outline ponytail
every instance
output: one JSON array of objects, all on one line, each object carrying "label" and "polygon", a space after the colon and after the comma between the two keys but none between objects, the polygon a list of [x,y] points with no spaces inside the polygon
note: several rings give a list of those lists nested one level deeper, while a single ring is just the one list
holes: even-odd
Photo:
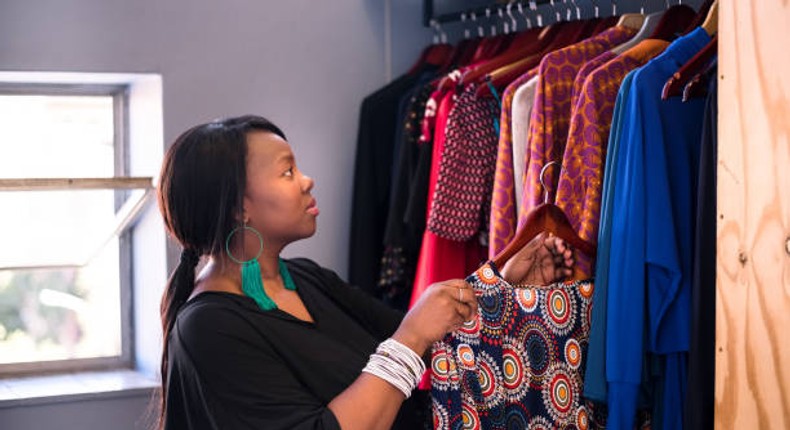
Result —
[{"label": "ponytail", "polygon": [[195,269],[200,259],[200,255],[192,249],[187,248],[182,251],[179,263],[173,272],[167,284],[160,306],[163,334],[163,347],[160,371],[161,375],[161,386],[159,427],[163,429],[166,409],[169,357],[168,351],[170,334],[174,325],[178,311],[187,300],[195,288]]}]

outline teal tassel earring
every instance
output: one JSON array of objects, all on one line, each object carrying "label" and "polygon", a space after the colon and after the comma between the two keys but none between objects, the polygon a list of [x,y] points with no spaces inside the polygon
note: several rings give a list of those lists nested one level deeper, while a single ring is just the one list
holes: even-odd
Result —
[{"label": "teal tassel earring", "polygon": [[[255,229],[244,224],[242,227],[237,227],[231,231],[226,240],[226,253],[231,260],[241,265],[242,290],[244,294],[253,299],[263,311],[268,311],[277,309],[277,305],[266,293],[263,285],[261,269],[257,259],[261,255],[263,248],[263,239],[259,232]],[[232,236],[240,229],[242,229],[253,232],[258,238],[260,245],[259,250],[256,256],[250,260],[244,261],[239,260],[233,256],[230,250],[230,244]],[[279,271],[286,289],[292,291],[296,290],[295,284],[283,260],[279,258],[278,265]]]}]

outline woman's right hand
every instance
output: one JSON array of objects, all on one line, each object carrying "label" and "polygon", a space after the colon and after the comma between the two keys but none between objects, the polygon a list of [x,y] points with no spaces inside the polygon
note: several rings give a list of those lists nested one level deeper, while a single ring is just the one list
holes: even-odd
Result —
[{"label": "woman's right hand", "polygon": [[[415,305],[405,316],[392,338],[409,348],[422,357],[433,343],[443,338],[444,335],[458,328],[466,321],[476,317],[477,309],[477,300],[471,287],[462,280],[451,280],[431,285],[422,295]],[[355,382],[331,401],[328,406],[343,429],[353,430],[390,429],[393,423],[404,399],[403,393],[390,382],[366,372],[362,372]]]},{"label": "woman's right hand", "polygon": [[465,322],[477,316],[477,300],[471,286],[463,280],[455,279],[433,284],[425,291],[417,302],[405,316],[393,338],[415,351],[418,355],[422,356],[434,342],[441,340],[446,334],[459,328]]}]

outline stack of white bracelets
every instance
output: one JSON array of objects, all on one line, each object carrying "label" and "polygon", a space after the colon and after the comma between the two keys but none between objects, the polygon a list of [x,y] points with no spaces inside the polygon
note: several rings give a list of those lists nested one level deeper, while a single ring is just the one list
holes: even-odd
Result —
[{"label": "stack of white bracelets", "polygon": [[378,346],[376,353],[372,354],[366,366],[362,371],[376,376],[386,381],[398,389],[408,398],[419,383],[426,368],[424,363],[419,355],[409,348],[390,337]]}]

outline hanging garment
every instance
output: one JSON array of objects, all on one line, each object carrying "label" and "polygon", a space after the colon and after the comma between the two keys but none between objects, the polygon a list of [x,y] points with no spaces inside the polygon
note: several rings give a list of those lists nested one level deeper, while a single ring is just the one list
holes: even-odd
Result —
[{"label": "hanging garment", "polygon": [[[519,213],[519,225],[522,225],[526,217],[536,206],[544,201],[544,190],[549,193],[549,202],[553,202],[556,189],[543,190],[540,184],[541,169],[550,161],[560,161],[566,141],[571,111],[571,89],[576,75],[584,63],[621,44],[633,36],[637,30],[624,27],[613,27],[595,36],[578,43],[548,54],[541,60],[535,102],[531,113],[528,145],[529,157],[524,188],[524,195]],[[547,171],[546,184],[556,184],[557,169]]]},{"label": "hanging garment", "polygon": [[686,364],[690,330],[690,288],[697,172],[704,101],[694,100],[684,103],[678,99],[659,100],[663,85],[672,74],[709,42],[710,36],[701,27],[675,41],[659,56],[637,71],[632,80],[621,143],[616,174],[618,186],[614,189],[607,314],[607,349],[606,362],[608,385],[609,429],[632,429],[638,388],[641,377],[643,348],[660,355],[664,364],[658,388],[661,396],[655,400],[660,406],[660,419],[664,428],[682,428],[682,411],[685,398]]},{"label": "hanging garment", "polygon": [[464,89],[454,109],[456,120],[448,124],[447,135],[432,203],[428,218],[427,229],[440,237],[461,242],[471,239],[487,225],[487,221],[481,225],[481,219],[490,213],[490,200],[496,158],[497,136],[493,121],[499,114],[497,102],[490,99],[481,99],[475,96],[476,86],[472,84]]},{"label": "hanging garment", "polygon": [[689,356],[688,387],[684,415],[684,429],[691,430],[709,429],[714,427],[715,346],[716,312],[716,200],[717,112],[717,91],[716,66],[709,72],[712,74],[704,116],[700,154],[699,187],[697,196],[696,235],[694,242],[694,264],[691,297],[692,310],[690,351]]},{"label": "hanging garment", "polygon": [[[485,257],[486,249],[482,247],[476,239],[465,242],[460,242],[442,238],[426,229],[423,236],[412,292],[411,301],[409,307],[413,307],[423,293],[431,284],[449,279],[458,279],[476,268]],[[433,150],[428,188],[428,196],[427,207],[429,211],[433,201],[434,190],[439,174],[439,166],[443,155],[446,138],[446,131],[453,128],[458,121],[464,121],[458,115],[454,108],[456,95],[451,92],[444,95],[435,112],[435,134],[433,138]],[[430,371],[426,373],[420,385],[420,389],[430,389]]]},{"label": "hanging garment", "polygon": [[[412,106],[415,102],[414,98],[419,94],[424,93],[421,98],[427,99],[432,92],[432,82],[438,74],[432,69],[420,74],[414,86],[401,96],[399,103],[397,118],[397,126],[395,130],[392,159],[393,163],[391,170],[392,174],[390,198],[390,211],[392,210],[392,206],[395,199],[395,192],[397,184],[397,179],[401,174],[400,170],[402,165],[400,155],[403,144],[408,141],[412,141],[410,137],[405,135],[408,133],[415,134],[415,139],[419,139],[420,128],[422,119],[424,114],[424,107]],[[413,129],[409,126],[414,123],[418,125]],[[415,117],[409,118],[411,114]]]},{"label": "hanging garment", "polygon": [[[514,97],[512,110],[513,138],[512,136],[513,150],[515,189],[515,198],[517,211],[521,207],[523,197],[526,166],[529,164],[529,152],[527,151],[529,123],[534,102],[538,80],[537,69],[534,69],[535,74],[530,80],[517,89]],[[517,224],[518,216],[517,212],[515,224]]]},{"label": "hanging garment", "polygon": [[[604,163],[606,158],[605,145],[609,135],[614,105],[621,81],[629,71],[641,66],[664,50],[669,43],[661,40],[645,40],[625,53],[607,62],[589,74],[580,91],[578,101],[572,113],[570,127],[557,188],[556,203],[564,211],[572,225],[581,238],[592,243],[597,242]],[[581,253],[576,253],[576,271],[583,277],[593,276],[592,261]]]},{"label": "hanging garment", "polygon": [[422,222],[412,223],[413,219],[405,215],[411,197],[413,181],[421,180],[422,176],[418,171],[420,167],[420,144],[421,126],[427,102],[432,92],[432,86],[426,83],[412,96],[405,113],[401,145],[393,185],[392,198],[387,219],[384,241],[384,253],[381,264],[381,272],[378,284],[385,302],[397,309],[406,310],[411,296],[411,289],[424,227],[424,214]]},{"label": "hanging garment", "polygon": [[497,148],[497,153],[491,204],[489,239],[489,259],[492,259],[508,245],[515,235],[518,210],[515,197],[515,184],[517,179],[514,175],[512,112],[515,95],[518,89],[537,75],[537,70],[533,70],[518,78],[507,87],[502,96],[499,140]]},{"label": "hanging garment", "polygon": [[[492,259],[498,250],[503,249],[515,232],[522,189],[522,157],[521,145],[513,146],[513,137],[522,135],[522,123],[525,121],[515,116],[511,116],[510,109],[502,109],[502,115],[510,116],[514,120],[508,120],[508,126],[512,125],[513,136],[509,131],[503,137],[507,140],[502,141],[502,133],[497,153],[497,164],[495,176],[499,175],[500,179],[495,179],[494,187],[505,187],[501,190],[497,188],[492,192],[497,196],[494,200],[489,221],[489,254]],[[611,20],[594,20],[562,22],[549,27],[538,41],[531,48],[522,60],[515,62],[519,65],[516,70],[523,70],[527,72],[509,81],[503,77],[504,85],[499,84],[503,89],[503,102],[508,96],[508,87],[513,93],[512,99],[515,100],[515,91],[524,84],[531,81],[537,74],[540,62],[545,54],[569,46],[601,30],[612,26]],[[511,147],[514,155],[519,155],[507,163],[501,162],[511,155],[503,151]],[[507,189],[510,182],[514,183],[512,192]],[[527,142],[525,138],[514,140],[518,142]],[[528,122],[529,114],[527,110],[524,116]],[[530,99],[528,109],[533,105]],[[485,92],[489,91],[488,87],[484,87]],[[495,77],[494,83],[500,79]],[[511,192],[515,195],[510,198]],[[489,87],[497,85],[492,83]],[[500,121],[505,121],[504,116]],[[513,204],[513,209],[508,207]]]},{"label": "hanging garment", "polygon": [[590,425],[588,411],[581,396],[586,346],[594,285],[588,281],[555,284],[548,286],[511,286],[506,281],[490,261],[467,278],[478,298],[479,312],[476,318],[434,345],[432,356],[432,398],[435,429],[545,429],[562,428],[585,429]]},{"label": "hanging garment", "polygon": [[585,81],[588,76],[599,67],[605,64],[612,59],[618,56],[611,51],[605,51],[582,66],[574,79],[571,94],[571,119],[573,119],[579,99],[582,93],[582,89]]},{"label": "hanging garment", "polygon": [[[466,270],[468,266],[477,267],[481,258],[485,258],[480,246],[476,241],[460,242],[444,239],[426,230],[423,236],[412,293],[410,308],[414,305],[425,290],[433,283],[445,280],[462,278],[473,269]],[[427,211],[431,208],[436,183],[439,175],[439,167],[444,150],[446,139],[446,131],[456,125],[452,125],[459,121],[455,112],[456,96],[453,91],[442,94],[435,93],[434,95],[443,97],[435,109],[430,101],[426,110],[426,118],[423,123],[423,134],[421,139],[433,139],[433,150],[428,187]],[[426,122],[429,118],[429,112],[434,119],[434,125],[431,132],[436,131],[431,137],[426,136]]]},{"label": "hanging garment", "polygon": [[[667,46],[667,42],[647,39],[620,56],[620,60],[607,63],[605,75],[597,75],[588,85],[592,88],[611,89],[615,86],[619,86],[619,92],[616,97],[611,121],[606,120],[609,114],[608,107],[604,110],[595,109],[600,103],[593,104],[591,114],[598,118],[597,122],[604,126],[590,125],[591,140],[600,141],[593,149],[607,144],[608,148],[600,155],[600,159],[605,161],[605,169],[593,180],[598,181],[603,177],[602,186],[591,191],[601,203],[597,223],[600,228],[597,233],[598,249],[595,275],[597,286],[594,299],[596,305],[591,329],[587,368],[585,378],[585,397],[601,402],[606,402],[605,344],[606,328],[606,295],[608,282],[611,218],[611,195],[614,186],[614,178],[612,166],[617,156],[617,146],[624,107],[623,101],[629,91],[631,71],[656,55]],[[582,124],[586,122],[586,109],[581,105],[573,115],[565,161],[570,163],[573,158],[567,153],[580,146],[577,142],[586,140],[586,129]],[[557,203],[567,211],[577,203],[572,201],[573,190],[572,181],[566,171],[562,170],[558,192]],[[594,223],[595,213],[590,211],[588,222]],[[578,229],[586,221],[583,217],[578,220]],[[622,79],[622,85],[618,80],[622,74],[629,74]],[[593,233],[589,233],[589,240],[594,238]],[[580,199],[587,201],[586,195]]]},{"label": "hanging garment", "polygon": [[349,248],[349,282],[353,285],[357,285],[373,295],[377,295],[377,283],[379,275],[385,226],[390,201],[393,143],[397,121],[397,112],[400,98],[413,87],[420,77],[416,75],[404,75],[364,99],[361,108],[355,163]]},{"label": "hanging garment", "polygon": [[624,119],[625,105],[630,89],[630,83],[636,70],[627,74],[623,80],[617,95],[608,142],[603,182],[599,234],[596,258],[596,269],[595,273],[596,287],[594,293],[593,301],[596,305],[592,316],[591,329],[588,350],[588,359],[586,369],[584,394],[586,398],[600,402],[606,402],[607,398],[606,361],[606,321],[608,276],[610,260],[612,216],[612,200],[616,181],[614,168],[617,164],[622,127]]},{"label": "hanging garment", "polygon": [[[513,151],[515,187],[515,200],[517,211],[521,207],[524,193],[525,171],[529,163],[529,152],[527,151],[529,123],[536,93],[538,81],[537,68],[533,71],[535,76],[517,89],[513,102],[512,115],[512,133]],[[574,82],[572,93],[571,107],[575,106],[585,77],[597,67],[615,56],[612,51],[606,51],[584,65],[580,70]],[[624,45],[619,45],[616,50]]]},{"label": "hanging garment", "polygon": [[[597,30],[593,23],[580,21],[573,21],[569,23],[563,23],[565,27],[549,43],[537,50],[531,61],[519,67],[529,70],[509,84],[503,92],[503,105],[512,91],[510,109],[502,109],[503,121],[507,121],[510,126],[510,133],[504,134],[500,133],[500,141],[498,151],[491,214],[489,240],[489,259],[493,257],[506,246],[515,234],[518,220],[518,213],[523,191],[523,174],[527,160],[525,160],[525,151],[530,114],[533,104],[539,64],[545,54],[564,48],[582,39],[591,30]],[[600,21],[605,29],[611,26],[608,21]],[[509,147],[512,156],[505,152]],[[506,162],[506,157],[512,157],[510,162]],[[512,188],[508,185],[512,181]]]},{"label": "hanging garment", "polygon": [[[468,198],[450,200],[449,205],[440,202],[435,215],[443,217],[441,221],[450,221],[464,225],[459,226],[447,226],[439,223],[439,218],[434,224],[429,220],[428,228],[441,236],[456,240],[467,240],[476,233],[472,227],[479,224],[479,219],[475,219],[470,212],[480,206],[477,202],[469,199],[476,191],[477,184],[465,185],[463,194]],[[527,69],[539,64],[543,52],[561,48],[590,35],[599,21],[593,20],[567,23],[567,29],[559,33],[556,38],[536,55],[526,59],[533,63],[520,66]],[[495,233],[493,238],[498,244],[489,250],[490,255],[503,247],[512,236],[514,229],[508,228],[510,223],[516,223],[507,214],[508,200],[500,199],[495,208],[491,219],[484,219],[488,222],[493,221],[502,226],[501,233],[497,232],[495,227],[491,227]],[[500,187],[512,187],[506,183],[513,182],[511,162],[499,163],[500,180]],[[510,121],[506,118],[502,118],[508,129],[504,134],[506,141],[502,144],[510,148],[508,140]],[[506,151],[499,149],[498,153],[508,157],[512,151]],[[521,77],[521,82],[529,81],[528,74]],[[509,109],[507,109],[505,115],[509,115]],[[485,146],[486,155],[489,147]],[[456,182],[455,187],[460,188]],[[502,223],[497,222],[502,218]],[[490,201],[486,195],[486,201]]]}]

